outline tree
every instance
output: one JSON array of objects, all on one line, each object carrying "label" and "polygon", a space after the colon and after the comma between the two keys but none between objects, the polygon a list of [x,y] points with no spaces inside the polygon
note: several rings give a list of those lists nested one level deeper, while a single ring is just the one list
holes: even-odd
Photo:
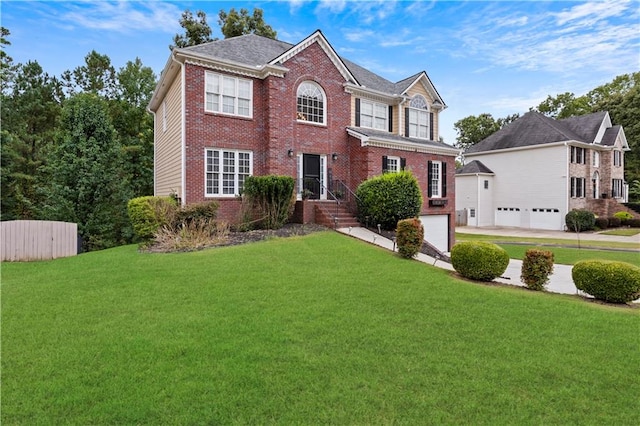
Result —
[{"label": "tree", "polygon": [[477,116],[468,116],[454,123],[454,127],[458,135],[456,139],[455,147],[465,150],[489,136],[500,129],[500,124],[495,120],[491,114],[484,113]]},{"label": "tree", "polygon": [[241,8],[239,13],[232,7],[228,14],[223,10],[220,10],[218,23],[221,27],[221,31],[225,38],[229,38],[247,34],[254,34],[273,39],[277,38],[277,32],[269,25],[264,22],[263,14],[263,10],[259,8],[254,8],[252,17],[249,13],[247,9]]},{"label": "tree", "polygon": [[176,47],[181,48],[198,45],[204,43],[214,41],[211,37],[212,31],[207,21],[205,12],[201,10],[196,12],[197,18],[194,17],[191,11],[187,9],[183,12],[180,20],[179,21],[181,27],[185,29],[185,34],[176,34],[173,39],[174,45],[168,46],[172,50]]},{"label": "tree", "polygon": [[63,73],[62,78],[69,94],[72,95],[81,92],[98,94],[106,99],[114,98],[116,90],[116,73],[110,59],[107,55],[102,55],[93,50],[85,56],[85,64],[76,68],[72,71],[67,70]]},{"label": "tree", "polygon": [[5,46],[11,45],[7,37],[10,35],[10,31],[4,27],[0,27],[0,80],[1,90],[3,94],[4,94],[7,87],[9,86],[12,79],[14,67],[12,57],[7,54],[5,50]]},{"label": "tree", "polygon": [[576,98],[574,94],[566,91],[565,93],[556,95],[555,97],[550,96],[544,101],[532,110],[536,111],[542,114],[555,119],[562,119],[574,116],[587,114],[593,111],[585,97],[580,97]]},{"label": "tree", "polygon": [[75,95],[64,103],[60,123],[60,135],[58,143],[49,160],[49,168],[51,172],[51,185],[48,202],[45,208],[46,219],[74,222],[78,224],[78,230],[84,250],[92,250],[110,247],[129,241],[131,234],[126,212],[126,203],[130,197],[122,173],[122,152],[109,116],[107,103],[93,93]]},{"label": "tree", "polygon": [[37,219],[39,214],[39,207],[42,203],[43,193],[41,189],[47,183],[47,178],[43,173],[43,167],[46,163],[47,153],[52,149],[54,136],[61,109],[60,103],[61,91],[59,81],[49,76],[36,61],[16,66],[14,78],[10,93],[3,97],[2,114],[2,136],[0,172],[2,179],[2,220],[21,219]]}]

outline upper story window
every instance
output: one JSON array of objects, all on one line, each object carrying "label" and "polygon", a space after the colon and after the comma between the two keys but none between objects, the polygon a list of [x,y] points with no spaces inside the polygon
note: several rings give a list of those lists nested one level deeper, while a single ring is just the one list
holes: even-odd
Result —
[{"label": "upper story window", "polygon": [[613,162],[614,166],[622,166],[622,153],[623,152],[615,150],[617,151],[613,151]]},{"label": "upper story window", "polygon": [[321,124],[326,124],[326,99],[323,89],[317,84],[310,81],[305,81],[298,86],[297,93],[297,120],[302,121],[306,121]]},{"label": "upper story window", "polygon": [[253,155],[251,151],[242,151],[218,149],[205,149],[205,196],[228,197],[234,197],[241,193],[246,177],[252,175]]},{"label": "upper story window", "polygon": [[381,130],[388,131],[388,105],[387,105],[365,100],[360,100],[360,126]]},{"label": "upper story window", "polygon": [[600,163],[600,156],[598,151],[593,150],[592,153],[592,166],[597,167],[599,167]]},{"label": "upper story window", "polygon": [[252,81],[211,72],[205,72],[205,111],[221,113],[245,117],[252,117]]},{"label": "upper story window", "polygon": [[571,146],[571,163],[580,164],[585,164],[585,149],[580,147]]},{"label": "upper story window", "polygon": [[411,101],[409,105],[408,112],[406,115],[408,135],[406,136],[424,139],[428,139],[430,134],[429,130],[430,120],[430,115],[428,109],[428,105],[424,97],[420,95],[416,95]]}]

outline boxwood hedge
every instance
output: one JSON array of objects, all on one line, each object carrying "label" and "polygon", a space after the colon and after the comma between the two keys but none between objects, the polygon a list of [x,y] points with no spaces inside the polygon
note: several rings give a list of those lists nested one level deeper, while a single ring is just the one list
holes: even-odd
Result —
[{"label": "boxwood hedge", "polygon": [[494,243],[470,241],[468,242],[461,242],[454,245],[451,251],[451,259],[452,265],[458,273],[467,278],[482,281],[491,281],[504,273],[509,263],[509,256],[506,251]]},{"label": "boxwood hedge", "polygon": [[640,267],[625,262],[600,260],[584,260],[576,263],[572,269],[572,278],[577,288],[592,296],[597,299],[614,303],[625,303],[630,302],[640,297]]}]

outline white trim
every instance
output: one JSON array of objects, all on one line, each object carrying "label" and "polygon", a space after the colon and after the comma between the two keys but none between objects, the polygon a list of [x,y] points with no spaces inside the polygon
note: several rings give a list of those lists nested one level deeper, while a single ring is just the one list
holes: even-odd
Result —
[{"label": "white trim", "polygon": [[[250,119],[253,118],[253,106],[254,102],[253,91],[253,80],[239,77],[232,75],[223,74],[211,71],[205,71],[204,76],[204,89],[203,93],[204,97],[204,112],[218,114],[235,117],[246,118]],[[234,91],[233,95],[234,103],[234,112],[228,112],[224,111],[224,96],[231,97],[224,94],[224,83],[225,79],[230,79],[234,80]],[[240,83],[248,83],[249,101],[249,115],[240,114],[240,99],[246,99],[240,97]],[[218,109],[207,109],[207,95],[211,93],[218,96]],[[218,88],[218,93],[214,92],[208,92],[208,82],[217,80]]]},{"label": "white trim", "polygon": [[186,129],[186,107],[185,109],[186,101],[186,77],[184,64],[180,63],[181,83],[181,124],[181,148],[182,154],[181,163],[181,192],[179,195],[182,205],[186,205],[187,201],[186,186]]},{"label": "white trim", "polygon": [[437,154],[456,157],[460,155],[461,151],[453,147],[449,148],[439,147],[418,143],[407,141],[401,141],[389,140],[381,138],[371,138],[351,129],[347,129],[348,134],[359,139],[363,148],[367,146],[394,149],[405,151],[418,152],[422,153]]},{"label": "white trim", "polygon": [[[360,127],[373,129],[376,130],[388,131],[389,125],[389,105],[387,104],[374,101],[367,99],[360,98]],[[363,122],[363,115],[364,104],[369,104],[371,107],[371,126],[365,125]],[[376,116],[376,106],[382,106],[384,111],[384,117],[380,117]],[[384,125],[380,128],[375,126],[376,122],[376,118],[384,118]],[[368,117],[370,115],[365,115]]]},{"label": "white trim", "polygon": [[[298,86],[296,89],[296,121],[299,123],[310,124],[322,126],[327,126],[327,105],[328,101],[326,93],[322,86],[318,83],[312,80],[304,80],[298,84]],[[315,122],[317,121],[299,119],[298,116],[299,112],[297,111],[298,107],[298,96],[300,88],[305,84],[310,85],[318,89],[322,96],[322,122]]]},{"label": "white trim", "polygon": [[[240,161],[239,156],[241,154],[249,154],[249,171],[248,176],[253,176],[253,151],[222,148],[218,147],[206,147],[204,150],[204,194],[205,198],[233,198],[240,195],[239,174]],[[218,169],[219,178],[218,187],[219,193],[208,193],[207,182],[208,167],[207,156],[209,152],[215,152],[219,152],[218,163]],[[233,153],[234,165],[234,194],[224,194],[224,182],[223,175],[225,174],[223,169],[224,165],[224,153]]]}]

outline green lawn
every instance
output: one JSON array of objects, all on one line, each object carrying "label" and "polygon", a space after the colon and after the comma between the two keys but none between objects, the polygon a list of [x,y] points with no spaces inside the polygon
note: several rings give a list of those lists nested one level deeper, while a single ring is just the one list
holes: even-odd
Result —
[{"label": "green lawn", "polygon": [[640,229],[636,228],[627,228],[625,229],[616,229],[600,232],[602,234],[606,235],[627,236],[634,236],[638,234],[640,234]]},{"label": "green lawn", "polygon": [[134,245],[47,262],[2,265],[2,424],[392,424],[639,424],[640,309],[605,306],[568,296],[532,292],[518,288],[482,285],[458,280],[445,271],[419,262],[404,260],[387,251],[330,231],[306,236],[182,254],[139,254]]},{"label": "green lawn", "polygon": [[639,245],[638,241],[629,237],[629,242],[605,241],[597,241],[589,240],[589,234],[581,234],[580,239],[576,238],[561,239],[522,237],[474,234],[464,233],[456,233],[456,241],[481,241],[496,242],[494,241],[521,243],[528,242],[534,245],[544,244],[567,245],[597,248],[605,248],[638,249]]}]

